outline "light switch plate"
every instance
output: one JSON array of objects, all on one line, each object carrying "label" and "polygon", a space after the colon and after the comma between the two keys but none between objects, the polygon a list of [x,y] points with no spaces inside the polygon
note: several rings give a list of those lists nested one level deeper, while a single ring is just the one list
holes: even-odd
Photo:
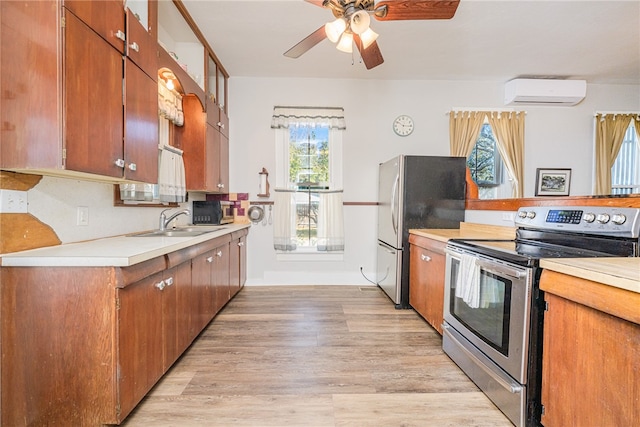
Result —
[{"label": "light switch plate", "polygon": [[10,190],[2,189],[0,192],[0,213],[28,213],[28,206],[27,191]]},{"label": "light switch plate", "polygon": [[77,208],[77,221],[76,225],[81,226],[87,226],[89,223],[89,207],[79,206]]}]

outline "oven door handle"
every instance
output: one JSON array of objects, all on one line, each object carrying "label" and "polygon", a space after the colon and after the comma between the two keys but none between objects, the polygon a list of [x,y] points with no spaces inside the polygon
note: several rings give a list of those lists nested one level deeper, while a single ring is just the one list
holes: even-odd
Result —
[{"label": "oven door handle", "polygon": [[[523,387],[516,383],[511,383],[504,379],[488,367],[470,351],[463,345],[459,344],[457,348],[463,351],[469,359],[470,359],[488,375],[506,390],[513,394],[522,393]],[[446,330],[447,330],[451,327],[445,323],[441,326]]]},{"label": "oven door handle", "polygon": [[527,276],[527,271],[520,270],[506,266],[494,263],[486,262],[480,259],[476,259],[476,264],[484,270],[497,275],[504,275],[518,279],[520,279]]}]

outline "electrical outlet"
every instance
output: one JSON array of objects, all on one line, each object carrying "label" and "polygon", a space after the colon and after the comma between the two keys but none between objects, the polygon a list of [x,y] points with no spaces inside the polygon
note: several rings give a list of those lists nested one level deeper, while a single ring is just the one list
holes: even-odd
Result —
[{"label": "electrical outlet", "polygon": [[0,192],[0,213],[28,213],[28,204],[27,191],[22,191],[1,189]]},{"label": "electrical outlet", "polygon": [[513,222],[515,218],[515,217],[514,213],[510,212],[506,212],[502,213],[502,220],[505,221],[509,221]]},{"label": "electrical outlet", "polygon": [[89,208],[87,207],[86,207],[81,206],[77,207],[77,225],[80,226],[88,226],[89,222]]}]

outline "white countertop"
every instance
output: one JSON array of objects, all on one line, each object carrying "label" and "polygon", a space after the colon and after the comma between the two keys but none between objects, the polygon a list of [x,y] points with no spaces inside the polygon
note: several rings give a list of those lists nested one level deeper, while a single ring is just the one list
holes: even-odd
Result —
[{"label": "white countertop", "polygon": [[195,236],[183,237],[138,237],[134,235],[121,236],[41,248],[0,255],[0,262],[3,267],[116,267],[127,267],[178,250],[222,236],[251,226],[248,224],[227,224],[214,231]]}]

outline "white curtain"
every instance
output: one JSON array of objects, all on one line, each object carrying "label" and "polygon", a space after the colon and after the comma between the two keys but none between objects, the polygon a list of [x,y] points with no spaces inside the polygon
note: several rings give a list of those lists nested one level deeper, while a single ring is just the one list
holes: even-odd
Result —
[{"label": "white curtain", "polygon": [[339,251],[344,251],[344,230],[343,207],[343,195],[342,190],[331,192],[320,192],[319,197],[317,235],[317,250],[326,252]]},{"label": "white curtain", "polygon": [[287,107],[275,106],[273,114],[271,128],[275,129],[288,128],[290,124],[301,123],[299,122],[321,124],[325,125],[328,124],[331,129],[336,129],[345,130],[346,128],[343,108],[319,107]]},{"label": "white curtain", "polygon": [[296,230],[296,212],[295,191],[277,190],[274,191],[274,216],[273,220],[274,228],[274,249],[281,251],[293,251],[297,249]]}]

